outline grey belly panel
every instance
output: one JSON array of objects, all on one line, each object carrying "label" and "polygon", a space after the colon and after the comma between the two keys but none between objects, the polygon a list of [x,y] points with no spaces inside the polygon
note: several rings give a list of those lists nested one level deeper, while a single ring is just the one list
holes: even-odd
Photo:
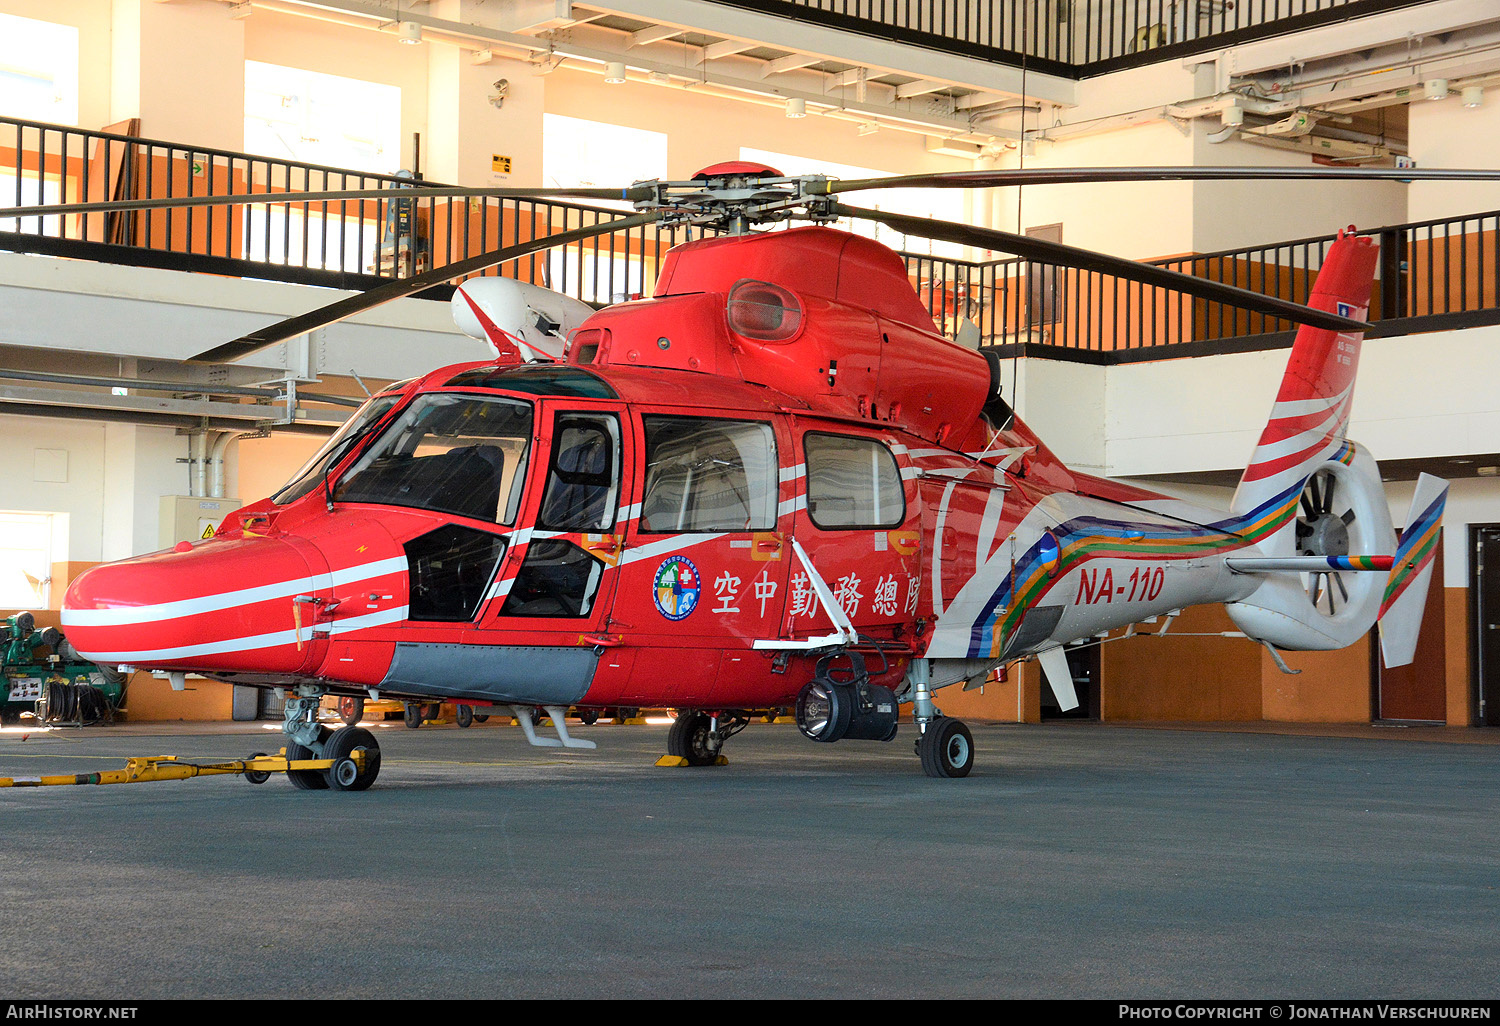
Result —
[{"label": "grey belly panel", "polygon": [[410,643],[398,643],[391,666],[380,687],[394,691],[413,689],[420,693],[456,698],[532,704],[572,704],[584,695],[591,684],[599,658],[592,647],[534,646],[504,646]]}]

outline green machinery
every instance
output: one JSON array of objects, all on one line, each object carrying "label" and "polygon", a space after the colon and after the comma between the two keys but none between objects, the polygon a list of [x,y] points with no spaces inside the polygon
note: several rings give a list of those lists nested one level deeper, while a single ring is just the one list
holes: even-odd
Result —
[{"label": "green machinery", "polygon": [[[36,631],[33,613],[20,612],[4,618],[0,630],[0,725],[16,725],[24,711],[32,711],[37,720],[80,725],[108,721],[122,702],[126,678],[114,670],[83,660],[55,627]],[[47,655],[38,654],[38,649],[46,649]]]}]

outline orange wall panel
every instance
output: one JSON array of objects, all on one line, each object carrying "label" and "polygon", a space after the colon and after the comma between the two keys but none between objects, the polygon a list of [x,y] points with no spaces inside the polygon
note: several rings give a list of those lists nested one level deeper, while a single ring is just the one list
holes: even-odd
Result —
[{"label": "orange wall panel", "polygon": [[[1108,721],[1254,721],[1262,718],[1262,692],[1259,647],[1243,639],[1185,636],[1192,634],[1215,634],[1236,629],[1221,605],[1190,607],[1174,620],[1166,637],[1147,636],[1106,643],[1101,647],[1101,718]],[[1141,626],[1144,632],[1157,631],[1159,624]]]},{"label": "orange wall panel", "polygon": [[[1445,606],[1446,678],[1446,696],[1447,722],[1449,726],[1472,726],[1472,710],[1469,659],[1469,613],[1467,588],[1442,588]],[[1434,582],[1435,588],[1441,582]]]},{"label": "orange wall panel", "polygon": [[1371,719],[1371,653],[1367,641],[1331,652],[1284,652],[1283,656],[1289,667],[1303,671],[1295,675],[1282,674],[1268,652],[1260,651],[1263,686],[1262,697],[1263,718],[1269,721],[1335,723],[1368,723]]}]

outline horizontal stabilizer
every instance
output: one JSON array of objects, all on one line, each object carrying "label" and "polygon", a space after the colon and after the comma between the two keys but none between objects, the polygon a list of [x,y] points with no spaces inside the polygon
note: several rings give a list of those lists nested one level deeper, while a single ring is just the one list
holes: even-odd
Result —
[{"label": "horizontal stabilizer", "polygon": [[1045,676],[1062,711],[1069,711],[1077,708],[1079,704],[1073,684],[1072,674],[1063,649],[1058,646],[1038,652],[1038,658],[1044,671]]},{"label": "horizontal stabilizer", "polygon": [[1378,619],[1383,660],[1388,668],[1409,664],[1413,660],[1441,531],[1441,523],[1448,492],[1448,482],[1434,476],[1421,474],[1407,519],[1407,526],[1400,537],[1395,564],[1391,569]]},{"label": "horizontal stabilizer", "polygon": [[1277,572],[1306,573],[1374,571],[1390,571],[1394,565],[1396,557],[1387,555],[1365,556],[1345,556],[1238,557],[1229,557],[1224,560],[1227,567],[1237,573],[1254,573]]}]

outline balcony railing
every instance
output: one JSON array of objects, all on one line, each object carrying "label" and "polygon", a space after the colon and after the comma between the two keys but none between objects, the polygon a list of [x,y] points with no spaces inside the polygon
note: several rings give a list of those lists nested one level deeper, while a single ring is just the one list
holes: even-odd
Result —
[{"label": "balcony railing", "polygon": [[727,5],[936,50],[1016,65],[1025,62],[1036,70],[1068,77],[1085,77],[1175,58],[1260,38],[1411,5],[1422,0],[993,0],[714,0]]},{"label": "balcony railing", "polygon": [[[424,195],[423,184],[400,178],[12,119],[0,119],[0,249],[361,290],[492,250],[606,220],[620,212],[568,203]],[[1285,345],[1293,326],[1285,321],[1094,272],[1016,259],[977,262],[903,253],[911,280],[942,330],[961,338],[969,321],[985,346],[1027,345],[1057,357],[1088,360],[1157,359],[1206,351]],[[1382,250],[1371,314],[1388,331],[1419,331],[1500,321],[1500,211],[1376,229]],[[662,257],[671,246],[704,233],[696,229],[646,226],[519,258],[482,273],[516,277],[599,305],[651,293]],[[1303,303],[1333,235],[1153,262],[1174,270]],[[280,193],[368,188],[388,189],[392,195],[359,201],[307,202],[101,214],[4,217],[4,207],[118,198]],[[428,298],[448,298],[452,285],[427,290]]]},{"label": "balcony railing", "polygon": [[[109,261],[362,290],[546,235],[601,223],[620,212],[560,202],[423,195],[425,183],[402,177],[362,172],[170,142],[13,119],[0,119],[0,249],[82,256]],[[514,260],[482,273],[516,277],[594,302],[615,301],[648,292],[662,255],[672,246],[702,233],[690,228],[646,226]],[[109,200],[361,190],[390,190],[390,197],[330,202],[293,202],[5,219],[4,207]],[[433,291],[435,299],[452,293],[449,285]]]},{"label": "balcony railing", "polygon": [[[964,318],[978,326],[981,345],[1037,344],[1108,359],[1158,358],[1216,350],[1258,348],[1288,343],[1295,324],[1269,316],[1098,273],[1012,258],[980,263],[907,256],[908,271],[937,323],[953,334]],[[1369,318],[1385,321],[1384,332],[1409,333],[1500,321],[1500,210],[1362,231],[1378,240],[1381,249]],[[1168,269],[1305,304],[1334,234],[1268,245],[1149,262]]]}]

